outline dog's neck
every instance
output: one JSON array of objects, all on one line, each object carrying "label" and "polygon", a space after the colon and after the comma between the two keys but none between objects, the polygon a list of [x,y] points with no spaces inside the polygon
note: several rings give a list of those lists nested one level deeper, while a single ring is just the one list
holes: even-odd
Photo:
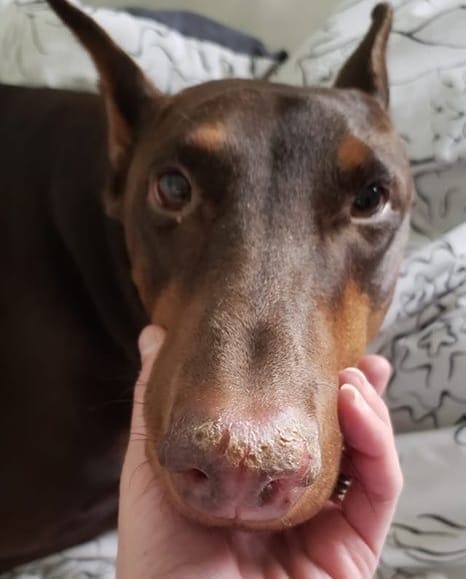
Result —
[{"label": "dog's neck", "polygon": [[104,216],[106,239],[107,246],[111,260],[111,270],[114,276],[111,282],[112,287],[104,290],[104,297],[106,297],[102,311],[105,316],[105,320],[112,334],[127,351],[134,352],[136,345],[135,335],[139,334],[142,327],[148,323],[148,319],[131,278],[130,267],[124,242],[123,229],[119,222]]},{"label": "dog's neck", "polygon": [[[138,361],[137,346],[137,337],[140,330],[148,321],[131,278],[122,225],[105,214],[102,197],[109,169],[107,158],[105,121],[100,99],[89,95],[81,98],[91,104],[95,114],[91,116],[93,133],[85,147],[76,144],[77,153],[71,166],[59,167],[60,174],[52,176],[51,196],[50,200],[54,224],[63,244],[79,273],[79,277],[104,329],[123,350],[126,354]],[[67,181],[67,196],[59,195],[60,187],[54,187],[54,180],[61,182],[62,178]]]}]

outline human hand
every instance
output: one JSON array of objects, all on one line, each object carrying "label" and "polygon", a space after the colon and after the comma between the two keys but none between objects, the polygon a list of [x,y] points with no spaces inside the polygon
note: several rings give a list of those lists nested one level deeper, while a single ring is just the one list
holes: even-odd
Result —
[{"label": "human hand", "polygon": [[366,356],[360,361],[359,370],[348,369],[340,373],[339,417],[346,447],[341,470],[354,481],[343,502],[329,502],[316,517],[304,524],[281,532],[259,533],[202,527],[178,514],[164,493],[147,459],[145,448],[148,439],[143,416],[144,389],[163,339],[163,330],[151,325],[143,331],[140,341],[142,369],[135,391],[130,439],[122,473],[120,489],[119,537],[117,572],[118,579],[147,579],[151,578],[182,579],[216,579],[308,577],[312,579],[368,579],[373,576],[402,486],[402,478],[387,408],[380,396],[387,384],[390,371],[388,363],[378,356]]}]

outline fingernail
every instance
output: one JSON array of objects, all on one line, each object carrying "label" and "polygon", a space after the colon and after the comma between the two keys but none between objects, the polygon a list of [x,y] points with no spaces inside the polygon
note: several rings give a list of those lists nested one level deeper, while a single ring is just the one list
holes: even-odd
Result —
[{"label": "fingernail", "polygon": [[357,405],[366,404],[360,392],[354,385],[350,384],[343,384],[340,389],[347,397],[353,405]]},{"label": "fingernail", "polygon": [[349,372],[351,374],[354,381],[357,386],[363,386],[363,385],[366,381],[367,380],[364,374],[359,368],[354,367],[350,367],[346,369],[345,368],[345,372]]},{"label": "fingernail", "polygon": [[139,350],[142,357],[144,357],[158,347],[159,347],[164,337],[164,333],[163,329],[158,326],[151,325],[144,328],[140,335],[138,342]]}]

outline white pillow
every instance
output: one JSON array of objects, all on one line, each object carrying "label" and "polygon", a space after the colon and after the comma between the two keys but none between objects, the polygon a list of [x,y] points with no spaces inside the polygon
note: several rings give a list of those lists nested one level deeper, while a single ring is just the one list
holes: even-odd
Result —
[{"label": "white pillow", "polygon": [[[417,207],[413,217],[413,248],[433,240],[466,220],[466,84],[466,11],[461,0],[392,0],[395,9],[393,30],[390,37],[388,51],[388,66],[390,82],[391,115],[405,142],[415,175],[423,175],[427,172],[442,171],[441,177],[434,183],[423,178]],[[377,4],[377,0],[347,0],[319,31],[311,35],[289,60],[278,69],[272,80],[299,85],[332,84],[342,64],[363,37],[369,25],[372,8]],[[445,171],[456,162],[455,177]],[[458,180],[458,171],[464,170],[464,178]]]},{"label": "white pillow", "polygon": [[[93,17],[125,51],[129,53],[163,92],[172,93],[191,85],[210,80],[229,77],[262,78],[276,63],[275,58],[238,53],[218,44],[187,37],[157,21],[107,9],[92,9],[75,0],[75,4]],[[96,91],[97,75],[90,58],[71,33],[46,3],[33,0],[0,0],[0,83]]]}]

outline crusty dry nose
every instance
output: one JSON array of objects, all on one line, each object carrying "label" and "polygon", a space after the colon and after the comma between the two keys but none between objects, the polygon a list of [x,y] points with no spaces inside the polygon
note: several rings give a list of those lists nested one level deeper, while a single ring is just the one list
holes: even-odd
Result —
[{"label": "crusty dry nose", "polygon": [[211,517],[244,521],[266,521],[284,517],[320,472],[321,462],[317,426],[307,418],[291,414],[281,413],[277,416],[270,416],[260,421],[230,421],[224,418],[197,420],[183,418],[175,422],[159,447],[159,461],[167,469],[174,491],[186,505]]}]

